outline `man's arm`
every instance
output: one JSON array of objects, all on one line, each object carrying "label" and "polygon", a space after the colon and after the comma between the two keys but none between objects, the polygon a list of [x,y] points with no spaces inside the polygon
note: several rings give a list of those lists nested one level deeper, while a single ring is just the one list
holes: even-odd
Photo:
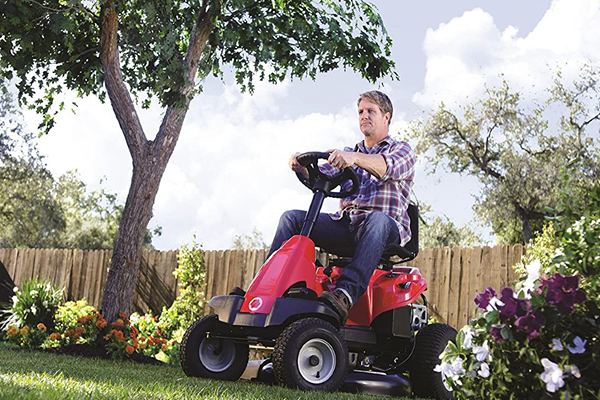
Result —
[{"label": "man's arm", "polygon": [[387,165],[383,156],[379,154],[372,154],[372,155],[355,152],[348,152],[339,150],[330,150],[330,155],[328,162],[339,169],[343,169],[353,165],[355,165],[365,170],[380,180],[384,176],[387,170]]}]

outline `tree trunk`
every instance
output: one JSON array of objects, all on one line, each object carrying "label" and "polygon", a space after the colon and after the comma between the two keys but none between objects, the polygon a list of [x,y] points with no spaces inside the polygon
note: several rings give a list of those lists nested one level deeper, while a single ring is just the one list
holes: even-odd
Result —
[{"label": "tree trunk", "polygon": [[532,237],[532,233],[531,228],[529,215],[524,208],[520,206],[516,206],[517,214],[521,222],[521,227],[525,245],[528,244]]},{"label": "tree trunk", "polygon": [[159,164],[153,162],[152,153],[148,153],[144,160],[140,160],[139,165],[134,168],[130,187],[119,228],[113,252],[102,304],[102,314],[110,321],[115,319],[119,312],[124,312],[129,316],[131,310],[142,252],[142,246],[147,226],[152,216],[152,209],[168,159]]},{"label": "tree trunk", "polygon": [[121,311],[130,314],[136,286],[144,236],[149,222],[152,216],[152,210],[162,177],[177,142],[189,104],[193,95],[194,83],[199,60],[213,26],[209,4],[220,4],[202,0],[203,11],[199,14],[189,40],[189,44],[186,56],[183,62],[187,71],[187,84],[179,89],[185,101],[178,107],[169,106],[154,142],[147,140],[142,128],[129,92],[123,80],[120,66],[117,40],[118,30],[118,6],[121,0],[108,0],[102,5],[101,14],[100,56],[104,70],[105,85],[115,114],[125,138],[133,163],[133,174],[130,188],[120,224],[114,248],[102,303],[102,313],[108,322],[113,322]]}]

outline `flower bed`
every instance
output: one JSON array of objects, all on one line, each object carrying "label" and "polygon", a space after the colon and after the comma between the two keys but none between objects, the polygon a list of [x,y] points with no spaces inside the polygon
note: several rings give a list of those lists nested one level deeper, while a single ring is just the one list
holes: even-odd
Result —
[{"label": "flower bed", "polygon": [[447,388],[454,391],[455,398],[518,399],[600,399],[600,298],[598,289],[600,281],[600,188],[596,187],[591,197],[596,200],[583,214],[557,218],[531,246],[522,265],[516,266],[523,275],[514,287],[503,288],[499,293],[489,286],[473,300],[483,312],[458,332],[456,343],[450,343],[440,356],[441,362],[434,369],[441,373]]}]

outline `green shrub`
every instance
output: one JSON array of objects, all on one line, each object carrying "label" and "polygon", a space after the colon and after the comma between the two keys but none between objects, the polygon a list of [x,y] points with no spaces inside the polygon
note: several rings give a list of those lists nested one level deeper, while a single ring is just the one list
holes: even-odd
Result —
[{"label": "green shrub", "polygon": [[[166,313],[165,318],[170,320],[169,324],[172,330],[175,331],[182,327],[186,328],[203,315],[206,302],[205,296],[206,276],[206,267],[204,257],[204,252],[194,236],[191,246],[184,244],[180,249],[178,255],[178,266],[174,273],[175,277],[179,280],[178,285],[180,289],[180,294]],[[164,309],[161,315],[165,313]]]},{"label": "green shrub", "polygon": [[14,326],[20,328],[27,326],[34,327],[41,323],[48,329],[54,329],[54,315],[62,300],[63,290],[53,288],[49,282],[37,280],[29,280],[24,282],[21,290],[15,287],[11,308],[5,311],[8,317],[3,326],[4,330],[9,326]]},{"label": "green shrub", "polygon": [[76,301],[69,301],[58,308],[55,315],[56,329],[59,332],[64,332],[76,328],[80,318],[92,315],[95,311],[94,307],[88,304],[88,302],[84,299]]}]

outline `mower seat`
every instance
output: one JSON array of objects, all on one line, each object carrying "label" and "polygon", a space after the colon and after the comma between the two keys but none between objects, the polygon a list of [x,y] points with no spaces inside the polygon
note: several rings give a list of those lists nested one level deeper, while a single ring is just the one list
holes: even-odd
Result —
[{"label": "mower seat", "polygon": [[[386,270],[392,269],[393,265],[412,260],[417,256],[419,248],[418,243],[419,218],[418,207],[413,204],[409,204],[407,211],[410,219],[411,239],[405,246],[393,245],[386,247],[379,263],[379,268]],[[342,247],[340,248],[323,249],[323,250],[341,258],[330,259],[329,265],[343,267],[350,263],[355,251],[355,247]],[[395,256],[399,257],[399,260],[393,261],[390,259]]]}]

